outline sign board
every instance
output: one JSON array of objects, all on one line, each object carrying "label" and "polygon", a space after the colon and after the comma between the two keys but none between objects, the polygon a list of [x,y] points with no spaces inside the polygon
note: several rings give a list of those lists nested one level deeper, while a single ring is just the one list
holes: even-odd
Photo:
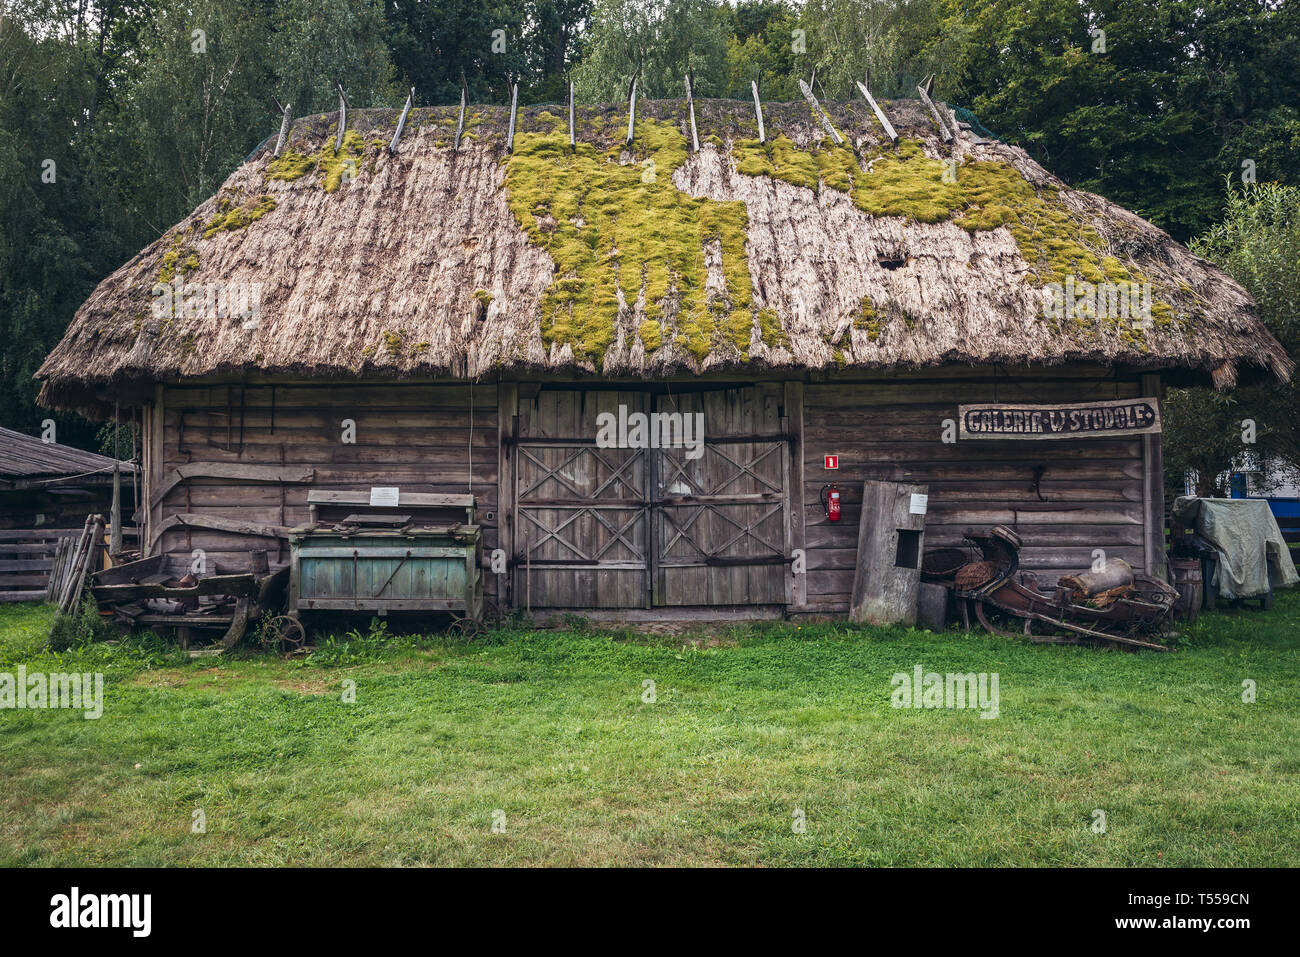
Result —
[{"label": "sign board", "polygon": [[1020,404],[986,403],[959,406],[959,439],[1007,439],[1018,440],[1119,437],[1161,432],[1161,420],[1157,398],[1146,397],[1136,399],[1058,404]]},{"label": "sign board", "polygon": [[370,487],[370,507],[398,507],[400,489],[396,487]]},{"label": "sign board", "polygon": [[924,494],[912,493],[910,497],[909,514],[926,515],[928,507],[928,494]]},{"label": "sign board", "polygon": [[830,470],[838,469],[838,455],[824,455],[824,468]]}]

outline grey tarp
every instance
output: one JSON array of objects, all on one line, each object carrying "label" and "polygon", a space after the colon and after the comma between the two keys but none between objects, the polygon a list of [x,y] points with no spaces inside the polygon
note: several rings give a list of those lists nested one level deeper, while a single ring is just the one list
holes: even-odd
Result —
[{"label": "grey tarp", "polygon": [[1218,595],[1226,599],[1256,597],[1268,592],[1271,579],[1272,588],[1290,587],[1300,580],[1287,545],[1266,500],[1180,497],[1174,501],[1172,512],[1174,519],[1191,528],[1213,545],[1218,553],[1216,580],[1205,587],[1216,586]]}]

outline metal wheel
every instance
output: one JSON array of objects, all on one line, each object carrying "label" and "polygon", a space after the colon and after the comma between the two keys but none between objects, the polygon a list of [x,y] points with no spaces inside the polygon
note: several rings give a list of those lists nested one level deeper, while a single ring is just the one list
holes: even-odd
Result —
[{"label": "metal wheel", "polygon": [[1032,635],[1029,620],[1005,611],[982,601],[974,600],[973,604],[976,617],[985,630],[997,636],[1014,638]]},{"label": "metal wheel", "polygon": [[486,629],[480,621],[471,617],[454,617],[448,629],[449,635],[471,639],[485,633]]},{"label": "metal wheel", "polygon": [[277,648],[281,653],[291,654],[303,649],[306,643],[306,633],[302,624],[295,616],[283,615],[270,619],[263,628],[263,644]]}]

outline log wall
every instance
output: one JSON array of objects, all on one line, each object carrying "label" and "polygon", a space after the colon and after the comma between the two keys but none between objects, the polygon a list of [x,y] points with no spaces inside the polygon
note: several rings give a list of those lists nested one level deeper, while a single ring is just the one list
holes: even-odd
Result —
[{"label": "log wall", "polygon": [[[150,413],[154,443],[160,440],[162,453],[145,455],[150,499],[177,467],[203,462],[283,467],[291,471],[315,469],[312,484],[251,483],[227,478],[188,478],[172,487],[149,510],[150,537],[157,540],[153,550],[184,554],[203,548],[209,563],[243,569],[249,548],[268,548],[271,561],[289,559],[286,540],[198,528],[169,528],[158,535],[157,530],[168,516],[190,512],[244,523],[291,527],[308,521],[308,488],[368,491],[371,486],[398,486],[409,492],[467,493],[472,490],[479,503],[478,520],[483,527],[485,555],[497,546],[498,423],[496,386],[489,384],[468,384],[315,384],[168,386],[160,392]],[[355,445],[342,442],[345,419],[355,421]],[[495,594],[495,576],[487,575],[487,592]]]},{"label": "log wall", "polygon": [[[1023,565],[1046,581],[1090,565],[1096,547],[1145,569],[1162,554],[1158,438],[942,442],[943,420],[956,420],[958,404],[976,401],[1059,402],[1129,398],[1158,391],[1159,380],[1069,369],[1011,379],[973,373],[837,382],[785,382],[784,408],[796,451],[789,472],[793,523],[789,541],[806,552],[807,575],[795,580],[792,612],[846,615],[852,590],[863,479],[899,481],[929,485],[926,548],[960,544],[964,529],[1000,523],[1014,527],[1024,539]],[[395,485],[410,491],[465,493],[477,495],[486,556],[499,545],[510,550],[510,524],[502,542],[498,474],[509,481],[508,424],[498,418],[498,386],[481,383],[468,384],[285,384],[174,386],[160,388],[146,416],[146,502],[178,465],[229,463],[316,470],[312,484],[249,484],[229,479],[191,478],[176,484],[146,511],[153,531],[169,516],[192,511],[243,523],[290,526],[306,522],[308,487],[364,490],[376,485]],[[161,532],[153,549],[184,554],[201,547],[218,564],[243,568],[249,548],[269,548],[271,560],[288,560],[287,542],[206,529],[173,527]],[[823,484],[837,481],[844,496],[842,521],[827,522],[818,497]],[[356,444],[341,442],[343,419],[356,422]],[[839,471],[823,469],[824,454],[840,456]],[[495,597],[499,578],[485,574],[486,594]],[[1032,488],[1037,465],[1046,466],[1038,493]],[[509,398],[522,386],[502,384]]]},{"label": "log wall", "polygon": [[[1013,527],[1023,537],[1022,567],[1039,573],[1040,582],[1049,583],[1067,572],[1086,569],[1096,547],[1141,569],[1148,567],[1145,546],[1149,531],[1144,502],[1154,494],[1145,476],[1148,467],[1158,467],[1146,448],[1159,449],[1159,442],[1144,443],[1142,436],[1118,439],[968,440],[949,444],[942,441],[944,419],[957,420],[958,405],[981,401],[1061,403],[1070,401],[1123,399],[1144,394],[1138,377],[1123,379],[1064,371],[1031,378],[924,378],[808,384],[803,387],[803,517],[808,566],[806,611],[846,614],[853,583],[863,481],[869,479],[926,484],[930,488],[924,547],[960,545],[964,529],[1001,523]],[[839,523],[828,522],[818,496],[828,481],[840,484],[844,512]],[[1047,466],[1040,486],[1043,502],[1033,489],[1035,465]],[[823,468],[824,454],[840,455],[838,472]]]}]

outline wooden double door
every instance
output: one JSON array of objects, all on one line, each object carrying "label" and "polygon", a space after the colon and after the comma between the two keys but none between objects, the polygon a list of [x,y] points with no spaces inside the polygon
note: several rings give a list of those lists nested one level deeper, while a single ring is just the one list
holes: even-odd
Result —
[{"label": "wooden double door", "polygon": [[[780,384],[691,391],[541,389],[531,398],[521,398],[513,428],[514,604],[534,608],[628,608],[672,605],[726,606],[787,603],[791,600],[790,447],[782,411]],[[663,427],[666,415],[670,436],[700,440],[668,447],[646,447],[651,426]],[[602,412],[612,415],[618,445],[610,447],[608,431],[599,443]],[[645,417],[648,429],[637,435],[637,413]],[[701,413],[704,435],[695,435]]]}]

